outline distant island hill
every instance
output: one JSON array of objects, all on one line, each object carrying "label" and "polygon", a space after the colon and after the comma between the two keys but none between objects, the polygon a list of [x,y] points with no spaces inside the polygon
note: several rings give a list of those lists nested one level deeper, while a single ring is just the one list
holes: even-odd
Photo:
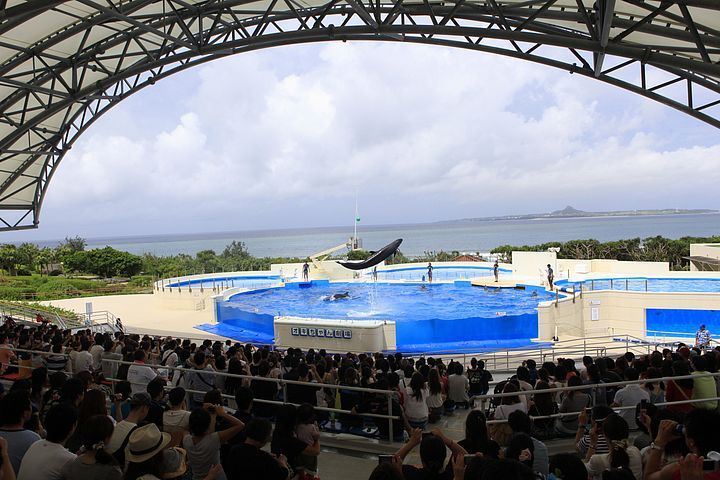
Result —
[{"label": "distant island hill", "polygon": [[674,215],[705,214],[711,214],[718,213],[718,210],[708,209],[654,209],[634,210],[591,212],[579,210],[571,206],[568,206],[561,210],[557,210],[549,213],[540,213],[486,217],[470,218],[436,222],[436,223],[457,222],[471,222],[484,221],[507,220],[524,220],[556,218],[608,217],[633,216]]}]

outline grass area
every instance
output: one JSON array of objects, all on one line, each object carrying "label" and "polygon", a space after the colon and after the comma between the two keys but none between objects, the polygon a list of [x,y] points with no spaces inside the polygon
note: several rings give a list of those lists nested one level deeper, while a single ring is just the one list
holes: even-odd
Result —
[{"label": "grass area", "polygon": [[92,296],[146,293],[152,293],[152,276],[137,276],[123,282],[111,282],[99,279],[75,278],[52,276],[29,275],[27,276],[0,276],[0,300],[23,301],[40,301]]},{"label": "grass area", "polygon": [[31,302],[10,301],[0,300],[0,310],[7,314],[33,322],[34,318],[31,314],[29,319],[26,314],[31,311],[38,312],[42,314],[48,314],[47,318],[54,322],[56,314],[61,317],[69,324],[79,324],[80,318],[76,312],[63,308]]}]

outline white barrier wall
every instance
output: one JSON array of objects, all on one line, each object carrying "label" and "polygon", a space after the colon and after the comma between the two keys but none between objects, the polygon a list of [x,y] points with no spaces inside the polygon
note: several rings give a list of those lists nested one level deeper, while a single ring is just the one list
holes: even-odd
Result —
[{"label": "white barrier wall", "polygon": [[557,254],[554,252],[536,252],[512,251],[512,267],[514,274],[543,279],[549,263],[555,271],[557,276]]},{"label": "white barrier wall", "polygon": [[643,337],[647,335],[645,317],[646,309],[720,310],[720,296],[716,293],[670,293],[615,291],[602,291],[584,292],[581,298],[577,297],[574,304],[571,299],[564,299],[555,306],[554,302],[545,302],[539,306],[538,311],[540,340],[551,340],[556,324],[559,338],[604,335],[620,335],[625,334]]},{"label": "white barrier wall", "polygon": [[289,346],[306,349],[310,348],[321,349],[337,352],[353,351],[358,352],[374,352],[396,349],[396,341],[395,322],[391,321],[363,320],[334,320],[281,316],[277,316],[274,321],[275,345]]}]

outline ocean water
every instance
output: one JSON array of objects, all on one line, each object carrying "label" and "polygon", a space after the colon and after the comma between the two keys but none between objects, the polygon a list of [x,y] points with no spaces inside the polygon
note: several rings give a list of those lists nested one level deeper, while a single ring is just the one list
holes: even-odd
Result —
[{"label": "ocean water", "polygon": [[[720,214],[609,217],[521,220],[463,221],[410,225],[359,226],[358,234],[367,250],[376,250],[398,238],[404,238],[400,249],[406,256],[418,256],[427,251],[489,252],[492,248],[505,244],[519,245],[589,238],[606,241],[637,237],[646,237],[660,235],[671,238],[686,236],[708,236],[720,234]],[[136,254],[150,253],[158,255],[170,255],[182,253],[193,255],[199,251],[209,249],[219,252],[233,240],[243,241],[252,255],[260,257],[307,256],[346,241],[352,234],[352,227],[318,228],[159,235],[88,239],[88,248],[101,248],[107,245]],[[57,242],[46,242],[51,246]]]}]

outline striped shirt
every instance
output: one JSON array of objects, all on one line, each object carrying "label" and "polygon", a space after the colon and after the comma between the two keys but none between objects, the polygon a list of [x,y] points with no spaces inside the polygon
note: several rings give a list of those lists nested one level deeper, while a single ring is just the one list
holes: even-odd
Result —
[{"label": "striped shirt", "polygon": [[[578,442],[576,446],[579,453],[584,457],[591,444],[590,438],[590,434],[586,433]],[[609,449],[606,437],[601,433],[598,434],[598,439],[595,451],[596,454],[602,454],[609,453]]]},{"label": "striped shirt", "polygon": [[49,372],[61,372],[66,370],[66,367],[69,360],[67,356],[61,355],[50,355],[44,358],[44,363]]}]

